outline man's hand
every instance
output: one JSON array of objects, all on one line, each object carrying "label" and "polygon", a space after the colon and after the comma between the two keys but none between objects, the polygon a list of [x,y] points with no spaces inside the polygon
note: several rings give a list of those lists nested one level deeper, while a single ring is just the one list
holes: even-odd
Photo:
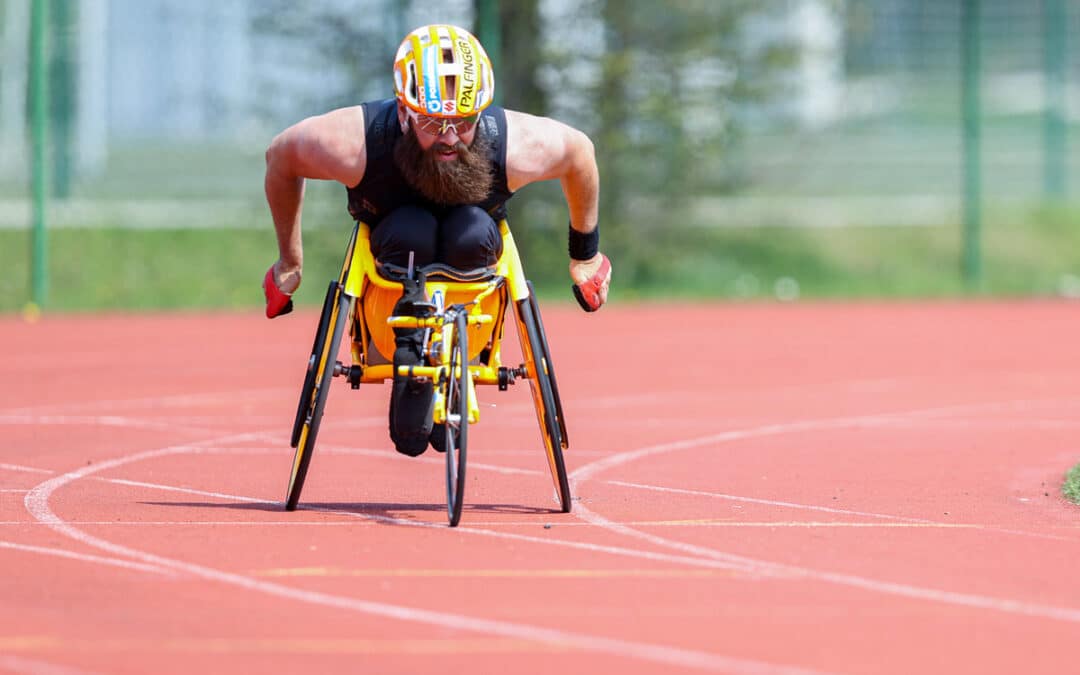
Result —
[{"label": "man's hand", "polygon": [[576,298],[583,309],[588,312],[593,312],[599,309],[606,301],[612,273],[610,261],[601,252],[592,258],[584,261],[571,259],[569,267],[570,276],[574,282],[572,289]]},{"label": "man's hand", "polygon": [[287,265],[279,260],[268,269],[263,281],[263,288],[266,301],[266,318],[273,318],[291,312],[293,308],[291,297],[292,293],[299,287],[301,278],[301,270],[300,266]]}]

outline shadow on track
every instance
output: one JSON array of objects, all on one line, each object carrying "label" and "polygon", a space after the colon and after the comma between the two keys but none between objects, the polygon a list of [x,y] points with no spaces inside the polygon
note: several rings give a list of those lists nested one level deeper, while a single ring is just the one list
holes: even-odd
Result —
[{"label": "shadow on track", "polygon": [[[318,502],[300,504],[295,512],[324,513],[328,515],[343,514],[375,517],[376,522],[388,525],[394,525],[393,520],[411,521],[416,520],[416,513],[439,512],[446,512],[446,504],[392,503],[346,503]],[[170,507],[205,509],[223,509],[244,511],[285,512],[284,503],[233,503],[178,501],[141,501],[140,505]],[[466,504],[463,512],[477,514],[541,515],[561,514],[559,508],[540,508],[509,504]]]}]

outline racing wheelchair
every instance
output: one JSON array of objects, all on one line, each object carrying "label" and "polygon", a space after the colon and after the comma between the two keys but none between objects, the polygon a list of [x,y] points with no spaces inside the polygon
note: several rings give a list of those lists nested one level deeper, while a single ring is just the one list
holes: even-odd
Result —
[{"label": "racing wheelchair", "polygon": [[[388,360],[395,350],[394,328],[416,328],[424,330],[423,363],[413,366],[400,366],[400,375],[430,378],[433,384],[433,422],[445,429],[447,512],[451,528],[460,522],[464,496],[468,431],[481,417],[476,395],[477,385],[496,385],[503,391],[521,379],[528,380],[557,499],[563,513],[571,512],[571,494],[562,451],[569,447],[566,426],[548,344],[532,284],[527,280],[506,219],[498,223],[504,250],[493,268],[460,271],[437,263],[419,269],[425,297],[430,299],[427,316],[394,316],[394,308],[404,289],[399,270],[376,263],[370,251],[370,227],[358,221],[353,230],[338,279],[330,281],[309,359],[292,430],[291,445],[295,452],[286,498],[286,510],[296,510],[311,461],[332,380],[339,377],[355,390],[365,383],[379,383],[394,379],[394,366]],[[502,363],[500,344],[511,304],[524,362],[513,368]],[[350,357],[346,363],[337,358],[347,328],[351,342]],[[411,264],[405,272],[406,278],[415,278]]]}]

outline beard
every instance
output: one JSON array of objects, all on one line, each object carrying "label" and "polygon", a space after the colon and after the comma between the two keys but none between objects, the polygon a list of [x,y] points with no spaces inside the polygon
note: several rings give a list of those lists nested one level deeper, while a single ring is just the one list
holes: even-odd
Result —
[{"label": "beard", "polygon": [[[395,164],[409,185],[434,203],[442,205],[477,205],[486,200],[490,194],[493,181],[493,169],[489,159],[490,141],[478,131],[471,147],[460,141],[453,146],[437,142],[425,151],[419,144],[411,120],[409,120],[409,130],[395,144],[393,157]],[[440,161],[437,157],[437,152],[451,149],[458,154],[454,160]]]}]

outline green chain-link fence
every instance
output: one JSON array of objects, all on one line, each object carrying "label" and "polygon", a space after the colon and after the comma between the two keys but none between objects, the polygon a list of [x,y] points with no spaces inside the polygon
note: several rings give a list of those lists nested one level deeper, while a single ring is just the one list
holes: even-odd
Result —
[{"label": "green chain-link fence", "polygon": [[[1080,286],[1080,155],[1077,151],[1080,0],[731,0],[727,1],[539,0],[356,1],[180,3],[159,0],[0,0],[0,309],[15,310],[36,294],[56,308],[257,304],[257,280],[276,252],[262,192],[262,153],[275,132],[303,117],[389,93],[392,51],[406,30],[423,23],[448,20],[477,30],[496,56],[499,104],[558,117],[585,129],[595,140],[603,175],[602,232],[617,267],[615,296],[686,294],[720,298],[879,295],[933,295],[970,292],[1074,296]],[[529,188],[510,205],[531,276],[558,289],[565,285],[565,214],[556,185]],[[341,186],[310,184],[305,222],[309,266],[333,268],[347,223]],[[39,187],[47,193],[48,240],[34,240],[34,147],[45,137]],[[40,34],[45,37],[46,62],[35,71],[33,20],[47,7]],[[36,71],[47,84],[44,97],[33,98]],[[36,126],[34,102],[49,108]],[[49,264],[30,282],[35,259]]]}]

